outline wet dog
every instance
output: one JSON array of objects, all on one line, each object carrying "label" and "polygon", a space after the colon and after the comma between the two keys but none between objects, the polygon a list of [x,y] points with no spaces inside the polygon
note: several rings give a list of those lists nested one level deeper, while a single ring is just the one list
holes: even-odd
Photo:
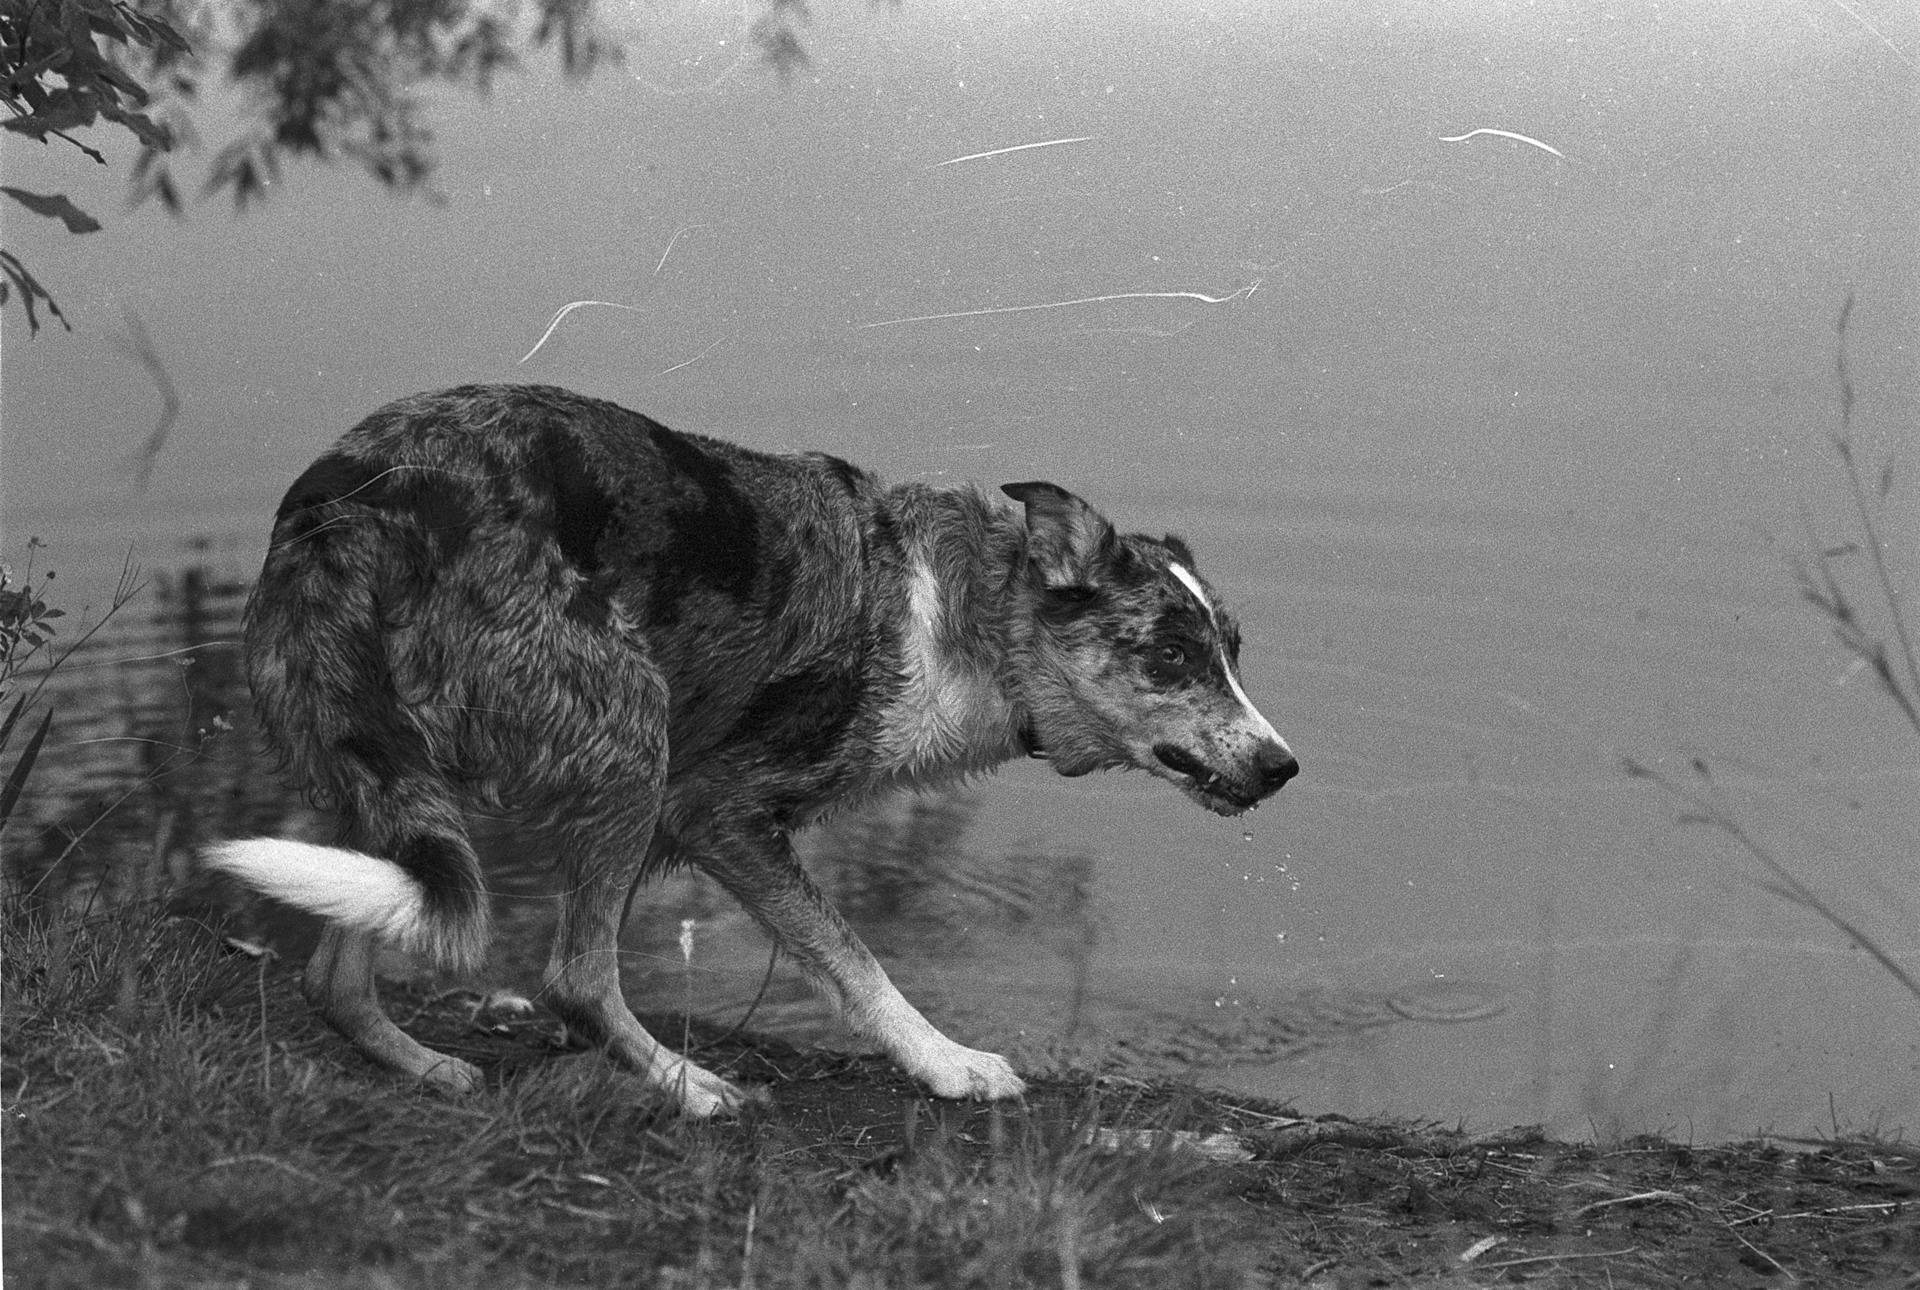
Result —
[{"label": "wet dog", "polygon": [[304,984],[314,1006],[369,1058],[411,1078],[458,1091],[478,1084],[473,1066],[420,1045],[384,1014],[375,995],[374,950],[387,941],[457,971],[477,966],[489,938],[489,900],[463,811],[506,814],[549,847],[562,890],[544,997],[568,1025],[693,1116],[734,1111],[753,1095],[659,1044],[634,1017],[621,993],[616,940],[630,888],[678,863],[703,869],[743,904],[849,1025],[940,1097],[1013,1098],[1024,1084],[1005,1059],[952,1042],[911,1005],[795,860],[788,836],[822,814],[889,790],[947,783],[1029,754],[1069,777],[1108,767],[1146,770],[1223,816],[1250,809],[1298,772],[1296,758],[1240,687],[1237,631],[1179,538],[1122,535],[1080,498],[1048,482],[1006,484],[1012,507],[971,490],[882,482],[831,455],[771,455],[667,428],[622,407],[548,387],[494,386],[415,396],[375,412],[305,471],[286,494],[245,620],[249,678],[265,733],[300,785],[338,814],[340,846],[256,838],[209,847],[205,865],[326,920]]}]

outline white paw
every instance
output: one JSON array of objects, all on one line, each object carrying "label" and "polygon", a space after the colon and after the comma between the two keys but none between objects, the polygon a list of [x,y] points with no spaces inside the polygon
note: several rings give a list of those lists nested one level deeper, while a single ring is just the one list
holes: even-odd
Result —
[{"label": "white paw", "polygon": [[685,1059],[675,1059],[657,1068],[649,1077],[649,1082],[674,1102],[679,1113],[690,1118],[702,1119],[738,1115],[749,1105],[769,1103],[771,1097],[762,1089],[745,1089]]},{"label": "white paw", "polygon": [[997,1100],[1020,1097],[1027,1087],[1006,1059],[993,1053],[970,1049],[944,1039],[942,1048],[907,1065],[908,1072],[927,1086],[935,1096],[952,1099]]},{"label": "white paw", "polygon": [[483,1077],[478,1069],[462,1059],[433,1053],[433,1060],[419,1072],[418,1078],[422,1084],[441,1092],[461,1096],[476,1092],[482,1087]]},{"label": "white paw", "polygon": [[536,1011],[536,1004],[515,990],[501,988],[481,995],[473,1007],[469,1020],[477,1024],[484,1015],[503,1015],[517,1017],[529,1016]]}]

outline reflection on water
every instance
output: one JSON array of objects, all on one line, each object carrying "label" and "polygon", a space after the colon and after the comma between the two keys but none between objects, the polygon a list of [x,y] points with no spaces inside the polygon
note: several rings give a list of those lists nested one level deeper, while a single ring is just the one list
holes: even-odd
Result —
[{"label": "reflection on water", "polygon": [[1506,1010],[1506,992],[1495,986],[1463,982],[1415,982],[1399,990],[1377,992],[1306,989],[1252,1006],[1237,1006],[1212,1019],[1156,1018],[1160,1025],[1122,1038],[1122,1047],[1158,1062],[1213,1066],[1284,1061],[1323,1049],[1339,1040],[1407,1021],[1455,1023],[1485,1020]]},{"label": "reflection on water", "polygon": [[[1345,991],[1319,986],[1226,1002],[1171,985],[1123,991],[1093,985],[1102,927],[1093,854],[1082,851],[976,845],[969,833],[980,799],[960,790],[893,800],[834,818],[798,840],[807,867],[916,1002],[950,1024],[985,1033],[1030,1061],[1054,1058],[1164,1072],[1292,1060],[1404,1022],[1461,1023],[1495,1017],[1506,1005],[1497,987],[1418,981],[1398,990]],[[151,576],[151,590],[49,676],[42,701],[55,712],[54,728],[11,829],[5,869],[7,888],[97,911],[118,899],[189,884],[192,853],[207,840],[265,832],[324,839],[328,822],[286,789],[255,739],[238,646],[247,576],[192,559]],[[700,875],[681,872],[644,891],[623,938],[625,978],[637,1011],[683,1011],[732,1021],[748,1011],[760,1031],[831,1043],[845,1038],[796,972],[769,961],[769,943],[731,899]],[[499,904],[501,934],[489,975],[535,990],[554,914],[552,879],[537,847],[501,819],[472,821]],[[314,928],[272,910],[238,910],[242,929],[264,936],[297,962]],[[392,973],[423,970],[395,956]],[[691,921],[694,952],[686,955],[681,937]]]}]

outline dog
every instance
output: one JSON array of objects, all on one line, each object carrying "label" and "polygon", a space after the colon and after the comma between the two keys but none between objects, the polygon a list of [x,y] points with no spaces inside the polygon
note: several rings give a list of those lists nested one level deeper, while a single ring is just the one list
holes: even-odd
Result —
[{"label": "dog", "polygon": [[341,821],[337,847],[260,837],[211,845],[204,866],[325,921],[302,988],[320,1014],[377,1065],[456,1093],[479,1086],[476,1068],[411,1039],[380,1009],[373,970],[377,946],[388,942],[457,972],[477,967],[489,939],[489,899],[464,812],[506,815],[548,847],[562,889],[544,996],[564,1023],[691,1117],[734,1113],[759,1097],[656,1042],[631,1013],[619,986],[617,939],[631,890],[674,865],[693,864],[735,896],[850,1027],[940,1098],[1017,1098],[1025,1085],[1005,1058],[951,1041],[910,1004],[795,859],[788,837],[822,815],[889,791],[950,784],[1026,754],[1068,777],[1104,768],[1141,768],[1222,816],[1251,809],[1298,773],[1296,756],[1248,698],[1238,677],[1239,632],[1179,538],[1121,534],[1086,502],[1050,482],[1005,484],[1014,507],[971,489],[881,481],[833,455],[774,455],[667,428],[632,410],[550,386],[471,386],[399,400],[369,416],[299,476],[283,499],[245,619],[248,676],[265,737],[295,781]]}]

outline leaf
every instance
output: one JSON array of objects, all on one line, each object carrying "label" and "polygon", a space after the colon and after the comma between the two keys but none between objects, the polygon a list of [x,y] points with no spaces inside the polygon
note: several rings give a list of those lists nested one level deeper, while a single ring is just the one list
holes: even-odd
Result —
[{"label": "leaf", "polygon": [[[41,82],[46,73],[63,69],[72,59],[72,51],[63,46],[46,51],[38,57],[19,64],[7,74],[11,92],[30,97],[38,89],[43,100],[46,92]],[[72,80],[63,74],[63,79]]]},{"label": "leaf", "polygon": [[7,302],[11,289],[17,289],[30,326],[30,336],[37,335],[40,326],[35,305],[37,300],[44,302],[49,312],[69,332],[72,328],[52,296],[11,252],[0,250],[0,293],[0,305]]},{"label": "leaf", "polygon": [[110,64],[102,64],[96,73],[97,79],[134,101],[138,105],[144,105],[149,101],[150,95],[143,85],[129,77]]},{"label": "leaf", "polygon": [[0,721],[0,749],[4,749],[18,720],[27,706],[28,698],[27,694],[21,694],[16,700],[12,708],[3,721]]},{"label": "leaf", "polygon": [[49,709],[25,747],[0,792],[0,827],[5,824],[30,774],[53,719],[53,711]]},{"label": "leaf", "polygon": [[191,44],[173,26],[162,19],[129,9],[122,12],[128,30],[134,38],[150,47],[163,45],[183,54],[191,53]]},{"label": "leaf", "polygon": [[92,124],[98,115],[96,106],[70,94],[63,94],[58,101],[48,99],[44,107],[37,107],[30,115],[10,118],[0,123],[0,127],[44,141],[49,134],[78,129]]},{"label": "leaf", "polygon": [[64,194],[42,195],[9,186],[0,186],[0,190],[36,214],[61,220],[71,233],[84,234],[99,231],[103,226],[96,220],[79,209]]},{"label": "leaf", "polygon": [[154,121],[144,113],[125,110],[114,106],[102,107],[102,116],[124,127],[134,134],[148,150],[167,151],[173,147],[172,131],[168,126]]},{"label": "leaf", "polygon": [[149,164],[147,159],[159,155],[149,152],[142,154],[142,161],[135,172],[133,205],[138,205],[150,199],[156,200],[171,214],[177,217],[183,214],[184,204],[170,171],[164,163]]}]

